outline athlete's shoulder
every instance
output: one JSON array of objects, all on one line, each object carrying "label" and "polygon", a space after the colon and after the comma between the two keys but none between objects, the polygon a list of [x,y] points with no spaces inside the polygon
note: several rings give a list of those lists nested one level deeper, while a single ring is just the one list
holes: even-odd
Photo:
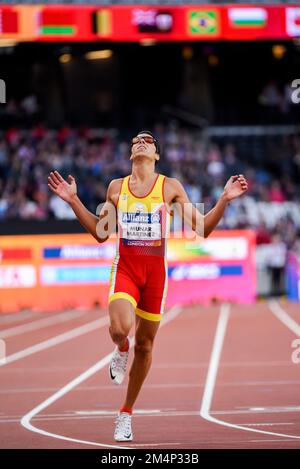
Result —
[{"label": "athlete's shoulder", "polygon": [[165,185],[172,189],[176,190],[177,189],[181,189],[183,187],[180,181],[176,178],[168,177],[166,175],[165,180]]},{"label": "athlete's shoulder", "polygon": [[116,178],[118,179],[113,179],[109,184],[108,188],[108,192],[113,192],[121,187],[123,180],[123,178]]},{"label": "athlete's shoulder", "polygon": [[166,177],[165,183],[165,187],[164,191],[166,202],[171,203],[175,201],[179,198],[182,198],[185,194],[185,192],[183,186],[180,181],[176,178],[168,177]]},{"label": "athlete's shoulder", "polygon": [[107,190],[107,200],[111,201],[116,205],[119,194],[120,193],[123,180],[123,178],[119,178],[117,179],[113,179],[110,183]]}]

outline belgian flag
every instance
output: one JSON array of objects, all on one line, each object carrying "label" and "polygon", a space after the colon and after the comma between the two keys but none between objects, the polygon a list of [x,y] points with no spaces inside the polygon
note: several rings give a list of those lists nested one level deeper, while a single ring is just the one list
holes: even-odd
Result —
[{"label": "belgian flag", "polygon": [[112,11],[106,8],[104,8],[100,10],[95,11],[93,15],[93,29],[94,33],[98,35],[100,37],[106,37],[111,35],[112,33]]}]

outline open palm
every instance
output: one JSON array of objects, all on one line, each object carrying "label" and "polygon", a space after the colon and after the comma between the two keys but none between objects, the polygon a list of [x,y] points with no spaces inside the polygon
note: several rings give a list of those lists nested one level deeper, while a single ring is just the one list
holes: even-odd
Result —
[{"label": "open palm", "polygon": [[228,199],[228,200],[232,200],[240,196],[245,193],[248,189],[248,185],[246,180],[243,175],[235,175],[230,178],[227,182],[224,188],[224,191]]},{"label": "open palm", "polygon": [[76,182],[74,177],[70,175],[68,177],[68,182],[62,177],[58,171],[50,172],[50,176],[48,178],[48,186],[54,194],[55,194],[68,203],[72,200],[77,193],[77,187]]}]

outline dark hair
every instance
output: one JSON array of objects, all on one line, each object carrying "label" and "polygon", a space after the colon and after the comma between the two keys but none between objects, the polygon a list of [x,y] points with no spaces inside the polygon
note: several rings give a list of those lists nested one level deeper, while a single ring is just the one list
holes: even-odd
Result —
[{"label": "dark hair", "polygon": [[150,135],[150,136],[154,138],[154,143],[156,150],[156,152],[159,156],[160,154],[160,146],[158,142],[155,138],[152,132],[148,130],[142,130],[140,131],[139,131],[137,135],[144,134]]}]

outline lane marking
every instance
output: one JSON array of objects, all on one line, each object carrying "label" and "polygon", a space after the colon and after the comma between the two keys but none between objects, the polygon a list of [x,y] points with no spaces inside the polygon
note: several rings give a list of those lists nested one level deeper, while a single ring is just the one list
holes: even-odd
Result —
[{"label": "lane marking", "polygon": [[4,363],[0,362],[0,366],[3,366],[21,359],[36,353],[47,349],[87,333],[97,329],[103,327],[108,324],[109,320],[108,316],[95,320],[84,325],[70,330],[66,332],[29,347],[22,350],[6,357]]},{"label": "lane marking", "polygon": [[279,422],[277,423],[243,423],[240,425],[247,426],[272,426],[289,425],[295,425],[295,423],[288,422]]},{"label": "lane marking", "polygon": [[[298,443],[297,441],[292,441],[289,439],[279,439],[281,438],[268,439],[260,438],[262,439],[253,440],[249,440],[249,442],[257,443],[265,442],[269,442],[274,443],[281,442]],[[264,447],[263,449],[265,449]],[[277,447],[276,449],[278,449]]]},{"label": "lane marking", "polygon": [[[88,416],[93,415],[115,415],[116,411],[110,411],[102,410],[104,411],[98,410],[85,410],[81,411],[75,411],[75,414],[78,415]],[[144,415],[159,414],[163,411],[159,410],[149,410],[137,409],[133,411],[134,416],[135,415]]]},{"label": "lane marking", "polygon": [[0,338],[4,339],[15,336],[25,333],[57,324],[64,323],[73,319],[77,319],[78,317],[82,316],[87,313],[82,311],[80,312],[69,311],[58,315],[54,314],[50,317],[45,318],[34,321],[21,325],[6,329],[0,332]]},{"label": "lane marking", "polygon": [[[37,422],[47,422],[81,420],[87,420],[85,421],[96,420],[98,421],[103,420],[110,420],[112,416],[116,416],[116,411],[109,414],[101,415],[74,415],[76,414],[68,415],[60,414],[51,416],[50,414],[44,414],[34,417],[35,424]],[[134,417],[136,419],[148,417],[155,418],[188,417],[192,417],[200,415],[197,411],[191,412],[178,412],[163,412],[159,414],[135,414]],[[20,421],[21,416],[11,417],[13,416],[0,417],[0,424],[9,423],[16,423]],[[240,423],[240,425],[254,426],[267,425],[294,425],[298,424],[297,422],[293,423],[282,423],[274,422],[273,424],[269,423],[265,424],[255,423],[249,424],[245,423]]]},{"label": "lane marking", "polygon": [[267,412],[289,412],[300,411],[300,406],[272,406],[268,407],[252,407],[248,409],[251,411],[261,411],[266,413]]},{"label": "lane marking", "polygon": [[222,304],[221,306],[219,318],[214,339],[212,351],[209,364],[200,411],[200,416],[207,421],[230,428],[252,432],[283,437],[293,439],[300,439],[300,436],[288,435],[290,434],[277,433],[268,431],[245,427],[241,425],[230,423],[212,416],[211,411],[211,407],[216,381],[225,335],[229,319],[230,311],[230,306],[227,304]]},{"label": "lane marking", "polygon": [[291,317],[289,315],[280,305],[277,301],[273,300],[268,301],[268,305],[272,313],[288,328],[299,337],[300,337],[300,325]]},{"label": "lane marking", "polygon": [[22,312],[14,313],[9,313],[5,314],[1,313],[0,318],[0,325],[4,325],[4,326],[8,324],[17,322],[33,318],[38,318],[40,313],[35,312],[27,310]]},{"label": "lane marking", "polygon": [[[20,422],[22,426],[31,431],[45,436],[76,443],[108,448],[129,449],[133,446],[123,446],[113,445],[78,439],[46,431],[33,425],[30,421],[38,414],[71,391],[77,386],[102,369],[110,362],[113,352],[107,355],[88,369],[79,375],[55,393],[22,417],[21,422]],[[174,319],[181,313],[181,306],[174,306],[163,318],[161,322],[160,327],[164,326]],[[130,348],[132,348],[134,344],[133,338],[130,342]]]},{"label": "lane marking", "polygon": [[145,443],[135,444],[131,444],[131,448],[138,447],[136,448],[143,447],[147,446],[145,447],[151,446],[149,447],[166,446],[180,446],[183,444],[179,442],[163,442],[161,443]]},{"label": "lane marking", "polygon": [[235,410],[213,411],[210,412],[211,414],[216,415],[229,415],[250,414],[261,414],[268,413],[270,414],[275,413],[273,414],[280,413],[286,413],[291,412],[295,413],[300,411],[300,407],[294,406],[290,406],[292,407],[272,408],[260,408],[251,408]]},{"label": "lane marking", "polygon": [[213,347],[208,368],[207,374],[202,401],[202,403],[200,411],[200,415],[204,418],[208,417],[210,418],[209,413],[213,396],[221,353],[225,334],[229,317],[230,312],[230,308],[229,304],[222,304],[214,340]]},{"label": "lane marking", "polygon": [[[279,361],[257,362],[226,362],[222,363],[222,367],[253,367],[258,368],[256,367],[274,366],[274,367],[290,365],[290,361]],[[190,362],[188,363],[182,362],[177,364],[173,364],[163,363],[154,365],[154,368],[165,368],[169,369],[174,368],[178,369],[181,368],[197,368],[202,367],[207,368],[207,362],[192,363]]]}]

